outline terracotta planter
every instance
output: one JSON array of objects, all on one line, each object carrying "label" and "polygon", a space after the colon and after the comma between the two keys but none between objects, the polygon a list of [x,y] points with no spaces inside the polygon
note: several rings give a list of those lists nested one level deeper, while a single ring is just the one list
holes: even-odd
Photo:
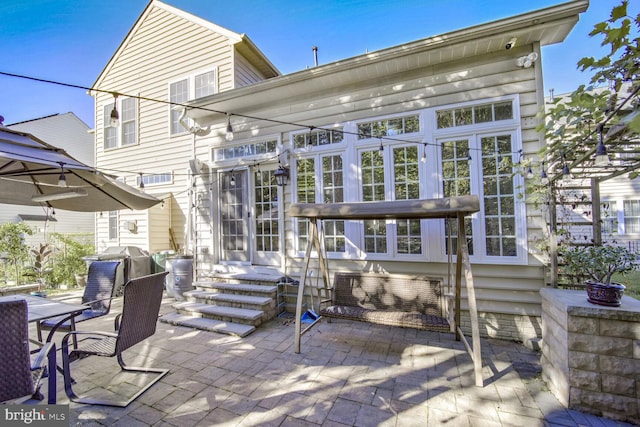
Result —
[{"label": "terracotta planter", "polygon": [[587,281],[585,282],[588,299],[589,302],[594,304],[606,306],[620,306],[623,293],[626,288],[623,284],[615,283],[605,284],[592,281]]}]

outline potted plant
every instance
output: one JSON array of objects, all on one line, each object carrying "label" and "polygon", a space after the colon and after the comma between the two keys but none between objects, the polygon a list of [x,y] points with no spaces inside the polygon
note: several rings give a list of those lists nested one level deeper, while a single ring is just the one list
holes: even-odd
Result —
[{"label": "potted plant", "polygon": [[613,275],[617,273],[623,274],[637,268],[638,256],[623,246],[605,245],[600,246],[578,246],[569,248],[562,252],[561,256],[564,261],[567,272],[574,275],[586,278],[585,285],[589,302],[600,305],[611,306],[619,306],[625,289],[623,284],[612,282]]},{"label": "potted plant", "polygon": [[42,289],[45,283],[47,275],[51,273],[52,269],[48,267],[51,250],[48,244],[44,243],[40,243],[38,248],[32,248],[31,252],[33,263],[25,268],[28,270],[23,274],[28,277],[32,277],[36,279],[38,284],[38,292],[30,292],[33,295],[46,297],[46,293]]}]

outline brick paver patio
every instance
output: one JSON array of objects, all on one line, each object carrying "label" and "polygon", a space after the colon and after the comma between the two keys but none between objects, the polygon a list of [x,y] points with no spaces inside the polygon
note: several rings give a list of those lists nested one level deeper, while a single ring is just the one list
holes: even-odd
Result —
[{"label": "brick paver patio", "polygon": [[[141,426],[485,426],[609,426],[628,425],[562,408],[540,378],[540,355],[516,343],[489,339],[482,342],[485,388],[474,387],[472,363],[461,342],[456,342],[452,334],[428,332],[345,321],[321,322],[303,337],[301,355],[293,352],[293,323],[285,319],[277,319],[259,327],[257,331],[243,339],[159,323],[155,337],[124,353],[127,364],[169,368],[172,372],[126,408],[113,408],[70,403],[70,426],[101,425],[130,427]],[[134,382],[147,379],[120,373],[115,358],[91,358],[74,362],[73,371],[79,380],[75,391],[95,393],[130,393]],[[109,330],[120,307],[115,303],[111,315],[98,321],[81,323],[80,330]],[[59,375],[58,402],[68,404]],[[160,311],[171,312],[168,298]]]}]

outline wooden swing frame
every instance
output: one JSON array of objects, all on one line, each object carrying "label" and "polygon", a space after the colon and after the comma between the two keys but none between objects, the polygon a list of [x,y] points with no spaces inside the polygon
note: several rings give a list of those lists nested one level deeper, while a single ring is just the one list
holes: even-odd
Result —
[{"label": "wooden swing frame", "polygon": [[[295,203],[291,205],[289,212],[291,217],[309,219],[309,237],[301,272],[296,305],[294,346],[296,354],[301,352],[301,336],[313,327],[321,318],[317,319],[303,330],[301,322],[304,291],[308,275],[312,249],[316,252],[324,286],[323,290],[328,294],[330,281],[326,255],[323,248],[324,234],[318,226],[318,221],[329,220],[379,220],[396,219],[400,220],[413,219],[457,219],[457,242],[466,242],[464,219],[479,210],[479,198],[474,195],[463,196],[433,199],[323,204],[309,204]],[[462,340],[474,364],[475,386],[483,387],[480,335],[477,306],[467,244],[458,244],[455,271],[455,309],[454,324],[452,330],[456,331],[456,340]],[[462,279],[464,273],[471,324],[472,344],[469,344],[460,327],[460,307]],[[451,257],[449,257],[449,268],[451,265]]]}]

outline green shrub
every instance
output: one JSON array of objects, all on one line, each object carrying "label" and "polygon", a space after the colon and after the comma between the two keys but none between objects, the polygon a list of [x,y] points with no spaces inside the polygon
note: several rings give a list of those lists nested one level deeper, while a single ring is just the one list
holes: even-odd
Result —
[{"label": "green shrub", "polygon": [[87,274],[86,262],[82,258],[95,253],[95,247],[93,241],[93,234],[83,234],[65,235],[58,233],[52,233],[50,236],[50,244],[55,247],[53,255],[53,266],[52,271],[49,277],[52,285],[66,284],[75,285],[75,274]]}]

